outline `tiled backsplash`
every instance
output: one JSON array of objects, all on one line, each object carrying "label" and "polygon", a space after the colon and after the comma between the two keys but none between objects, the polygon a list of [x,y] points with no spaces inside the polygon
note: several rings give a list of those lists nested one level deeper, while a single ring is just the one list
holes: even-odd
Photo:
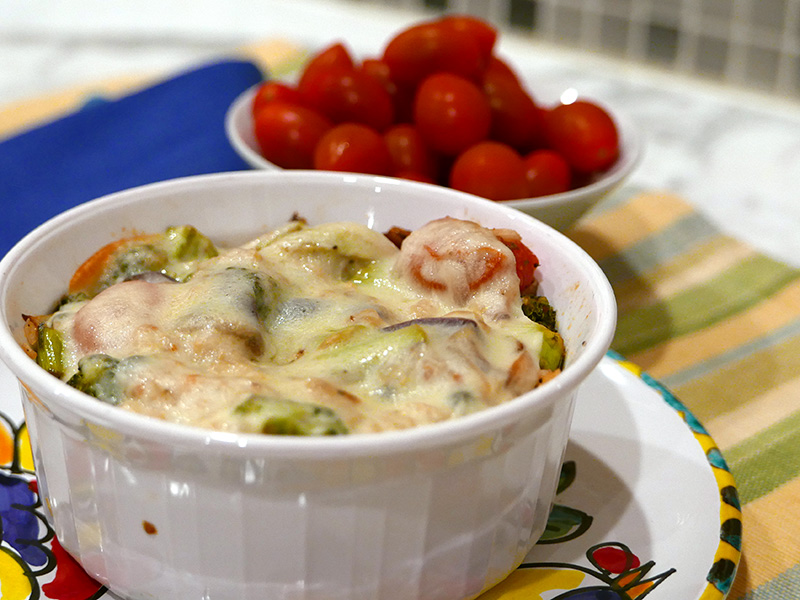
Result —
[{"label": "tiled backsplash", "polygon": [[513,29],[520,34],[526,32],[540,40],[606,54],[743,87],[753,88],[792,97],[800,97],[800,0],[353,0],[440,11],[464,12],[487,18],[499,26]]}]

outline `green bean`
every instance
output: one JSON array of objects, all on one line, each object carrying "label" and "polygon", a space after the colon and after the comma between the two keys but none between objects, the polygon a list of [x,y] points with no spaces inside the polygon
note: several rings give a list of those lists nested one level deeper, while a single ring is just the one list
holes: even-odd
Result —
[{"label": "green bean", "polygon": [[348,428],[331,408],[293,400],[268,398],[260,395],[253,395],[234,408],[232,412],[246,424],[246,429],[266,434],[281,435],[306,436],[339,435],[348,433]]},{"label": "green bean", "polygon": [[37,363],[43,368],[60,379],[64,371],[63,352],[63,339],[61,333],[55,329],[41,324],[38,329],[37,352]]}]

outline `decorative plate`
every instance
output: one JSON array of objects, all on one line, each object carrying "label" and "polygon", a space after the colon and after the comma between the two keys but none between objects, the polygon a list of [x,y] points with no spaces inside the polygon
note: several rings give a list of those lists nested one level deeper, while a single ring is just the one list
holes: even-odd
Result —
[{"label": "decorative plate", "polygon": [[[734,482],[717,447],[701,425],[669,391],[634,365],[610,353],[581,388],[558,491],[546,532],[516,571],[478,600],[675,600],[723,600],[731,587],[740,558],[741,514]],[[86,600],[118,598],[90,578],[60,546],[42,512],[16,382],[4,365],[0,365],[0,596],[5,600]]]}]

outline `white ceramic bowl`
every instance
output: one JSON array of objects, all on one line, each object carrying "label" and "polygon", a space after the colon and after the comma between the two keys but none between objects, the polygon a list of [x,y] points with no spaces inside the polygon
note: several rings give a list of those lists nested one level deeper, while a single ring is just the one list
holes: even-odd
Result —
[{"label": "white ceramic bowl", "polygon": [[[443,188],[394,179],[320,172],[261,171],[194,177],[125,191],[73,208],[28,234],[0,263],[0,356],[20,380],[41,495],[60,542],[93,577],[126,598],[437,600],[471,599],[516,568],[545,527],[566,445],[576,389],[601,359],[613,336],[616,312],[612,291],[602,272],[582,250],[559,233],[516,210]],[[487,226],[516,229],[541,259],[540,287],[557,309],[568,355],[567,367],[557,378],[506,404],[448,422],[396,432],[317,439],[220,433],[169,423],[120,410],[81,393],[44,372],[21,350],[22,314],[46,313],[63,291],[72,271],[98,247],[131,231],[159,231],[172,224],[191,223],[220,243],[241,243],[263,229],[283,223],[296,211],[314,222],[353,220],[383,231],[394,225],[414,228],[443,215],[475,220]]]},{"label": "white ceramic bowl", "polygon": [[[602,199],[624,182],[640,161],[643,151],[643,141],[640,133],[631,121],[616,111],[612,112],[620,134],[620,157],[612,167],[587,185],[567,192],[534,198],[507,201],[503,203],[530,215],[563,232]],[[225,116],[225,130],[230,144],[242,159],[255,169],[281,170],[278,166],[261,156],[255,136],[251,107],[258,85],[241,93],[230,106]]]}]

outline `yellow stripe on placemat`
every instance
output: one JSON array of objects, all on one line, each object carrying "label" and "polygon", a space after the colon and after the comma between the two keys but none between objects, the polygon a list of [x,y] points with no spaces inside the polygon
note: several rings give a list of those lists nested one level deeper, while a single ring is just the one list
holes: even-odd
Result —
[{"label": "yellow stripe on placemat", "polygon": [[[744,507],[744,547],[745,567],[741,576],[736,579],[729,595],[730,599],[740,598],[747,592],[765,584],[798,564],[800,557],[800,537],[797,533],[800,529],[800,478],[796,478],[780,488]],[[758,564],[758,569],[747,569],[748,564]],[[782,600],[788,600],[791,596],[785,596]]]},{"label": "yellow stripe on placemat", "polygon": [[790,398],[800,399],[800,373],[796,378],[767,389],[764,393],[735,409],[708,418],[704,424],[713,435],[719,446],[723,451],[740,443],[761,431],[787,418],[800,408],[800,400],[794,403],[786,401]]},{"label": "yellow stripe on placemat", "polygon": [[595,260],[599,261],[620,252],[626,248],[662,229],[694,211],[691,207],[681,199],[667,193],[646,193],[634,197],[625,203],[579,223],[579,225],[567,232],[568,236],[586,250]]},{"label": "yellow stripe on placemat", "polygon": [[[62,116],[81,107],[92,96],[101,96],[112,99],[132,92],[147,85],[152,85],[157,79],[170,75],[165,72],[124,76],[102,81],[91,82],[83,85],[0,107],[0,137],[10,136],[32,125]],[[253,61],[263,70],[278,77],[283,77],[297,70],[307,56],[306,50],[294,43],[285,40],[275,39],[232,50],[229,56],[233,56]]]},{"label": "yellow stripe on placemat", "polygon": [[289,77],[298,72],[308,57],[308,50],[290,41],[282,39],[272,39],[243,47],[239,51],[244,57],[253,61],[272,77],[279,78]]}]

